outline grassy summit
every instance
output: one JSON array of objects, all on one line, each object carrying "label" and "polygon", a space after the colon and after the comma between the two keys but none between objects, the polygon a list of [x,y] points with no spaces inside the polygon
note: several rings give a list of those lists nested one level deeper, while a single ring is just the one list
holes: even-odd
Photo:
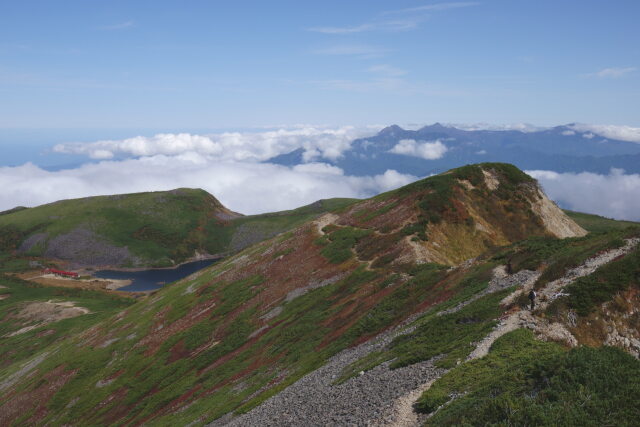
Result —
[{"label": "grassy summit", "polygon": [[150,265],[155,266],[170,266],[184,261],[198,254],[225,254],[235,251],[301,223],[330,208],[351,202],[346,198],[323,201],[293,211],[244,217],[227,209],[213,196],[201,189],[179,189],[170,191],[93,197],[61,201],[33,208],[16,210],[0,216],[0,250],[16,251],[25,255],[60,259],[83,265],[109,265],[129,267]]}]

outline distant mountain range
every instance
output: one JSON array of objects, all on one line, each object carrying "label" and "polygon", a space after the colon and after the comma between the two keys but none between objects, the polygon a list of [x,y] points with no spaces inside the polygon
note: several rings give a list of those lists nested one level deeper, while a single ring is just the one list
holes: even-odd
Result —
[{"label": "distant mountain range", "polygon": [[[524,170],[553,170],[559,172],[581,172],[608,173],[612,167],[622,169],[629,173],[640,173],[640,144],[631,142],[607,138],[590,131],[584,131],[571,124],[532,132],[525,132],[517,130],[464,130],[435,123],[417,130],[407,130],[395,125],[384,128],[377,135],[354,140],[349,150],[338,160],[321,159],[344,170],[346,174],[362,176],[383,173],[389,169],[418,176],[424,176],[445,171],[460,165],[491,161],[511,163]],[[269,163],[291,166],[303,163],[304,149],[300,149],[269,159]]]}]

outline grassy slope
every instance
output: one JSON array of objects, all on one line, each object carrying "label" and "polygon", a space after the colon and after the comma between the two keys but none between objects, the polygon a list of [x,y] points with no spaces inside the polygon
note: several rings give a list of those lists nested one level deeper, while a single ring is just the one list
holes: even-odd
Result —
[{"label": "grassy slope", "polygon": [[[128,248],[133,256],[141,259],[140,264],[146,265],[165,266],[184,261],[194,255],[195,249],[202,253],[221,254],[232,252],[296,226],[328,210],[352,203],[352,199],[335,199],[319,201],[314,204],[290,211],[228,219],[215,217],[219,213],[230,213],[213,196],[200,189],[179,189],[174,191],[142,193],[112,196],[102,196],[62,201],[33,208],[14,211],[0,216],[0,250],[15,250],[25,238],[36,233],[45,233],[50,238],[68,233],[79,228],[88,228],[115,246]],[[41,256],[45,253],[45,246],[39,243],[29,250],[28,255]],[[234,240],[234,235],[240,230],[240,238]]]},{"label": "grassy slope", "polygon": [[51,323],[37,328],[25,333],[8,338],[0,338],[0,366],[4,367],[31,356],[36,352],[50,345],[100,322],[108,318],[115,313],[133,304],[135,300],[101,292],[94,292],[85,290],[44,286],[0,274],[0,295],[7,298],[0,299],[0,337],[35,323],[14,317],[26,303],[53,301],[74,301],[76,305],[89,309],[91,313],[73,318]]},{"label": "grassy slope", "polygon": [[[497,304],[510,290],[479,299],[456,313],[436,317],[435,311],[447,308],[486,288],[492,267],[506,263],[509,258],[512,262],[514,272],[523,269],[537,269],[544,265],[545,271],[536,285],[559,278],[567,270],[574,267],[598,252],[622,245],[622,238],[640,236],[640,227],[623,228],[610,227],[610,231],[590,234],[584,237],[559,240],[550,238],[534,238],[485,254],[484,259],[479,260],[480,264],[468,272],[458,285],[462,292],[437,307],[416,322],[416,330],[393,341],[387,350],[370,354],[346,369],[339,381],[343,381],[363,370],[371,369],[385,361],[393,359],[392,367],[399,367],[429,359],[438,355],[444,355],[435,365],[452,369],[459,360],[464,360],[473,348],[472,344],[486,335],[496,323],[497,319],[505,310]],[[581,279],[567,288],[571,295],[556,300],[550,307],[547,314],[557,321],[563,322],[567,309],[576,310],[578,315],[587,316],[598,304],[615,299],[620,292],[633,287],[640,290],[638,279],[640,275],[639,258],[640,250],[636,250],[625,257],[598,270],[593,274]],[[593,316],[588,318],[577,318],[582,328],[593,323]],[[528,300],[524,297],[515,303],[523,307],[527,306]],[[628,312],[629,307],[621,307],[622,314]],[[593,334],[602,336],[602,332],[596,330]]]},{"label": "grassy slope", "polygon": [[640,223],[636,222],[617,220],[612,219],[596,215],[577,212],[568,210],[564,210],[565,213],[579,225],[589,232],[598,232],[607,231],[613,229],[621,229],[633,226],[640,226]]},{"label": "grassy slope", "polygon": [[609,425],[626,426],[635,425],[640,415],[637,399],[640,392],[640,362],[623,351],[609,347],[595,349],[583,347],[567,351],[558,344],[535,340],[530,330],[518,329],[497,340],[486,357],[463,364],[442,377],[421,397],[416,406],[418,410],[428,413],[434,411],[441,405],[446,405],[427,421],[427,425],[570,425],[593,426]]},{"label": "grassy slope", "polygon": [[[153,298],[130,307],[126,312],[57,346],[59,350],[40,365],[38,379],[60,369],[72,376],[66,384],[59,385],[25,378],[16,391],[25,394],[51,391],[50,397],[34,403],[22,420],[41,413],[41,420],[95,424],[151,420],[154,424],[181,424],[212,419],[233,410],[246,411],[323,363],[328,357],[393,325],[414,312],[442,302],[438,308],[449,307],[486,287],[491,267],[502,262],[503,252],[464,274],[432,264],[394,264],[385,258],[405,234],[392,228],[400,226],[397,211],[387,206],[404,207],[401,197],[412,197],[426,188],[434,191],[434,185],[422,182],[375,199],[377,212],[359,212],[357,204],[345,214],[359,217],[353,226],[326,227],[327,236],[321,239],[309,225],[252,247],[190,279],[162,290]],[[396,340],[387,354],[377,354],[373,364],[396,357],[398,366],[447,353],[441,364],[450,367],[470,351],[470,343],[481,337],[494,323],[501,312],[497,307],[499,295],[482,298],[454,315],[437,317],[430,313],[418,321],[418,329],[409,337]],[[421,195],[415,202],[425,221],[437,222],[456,216],[448,202],[432,195],[428,197],[440,219],[430,215]],[[539,264],[566,250],[546,239],[545,249],[515,247],[508,250],[524,252],[523,265],[533,256]],[[588,238],[565,241],[592,253],[609,244],[611,237],[595,236],[597,244]],[[315,278],[339,278],[290,300],[284,296]],[[14,365],[0,372],[0,378],[18,369]],[[446,185],[435,185],[437,196],[447,191]],[[370,234],[371,225],[384,233]],[[0,406],[13,396],[0,397]],[[478,171],[470,168],[471,179]],[[95,388],[99,381],[108,385]],[[367,270],[365,260],[373,261]],[[42,413],[35,410],[41,403]],[[514,187],[520,178],[516,174]]]},{"label": "grassy slope", "polygon": [[[617,348],[600,347],[614,324],[620,330],[637,330],[637,319],[627,313],[637,311],[640,288],[640,250],[636,249],[624,257],[616,260],[568,286],[565,290],[568,295],[556,299],[547,309],[545,315],[550,321],[564,323],[582,344],[594,345],[600,348],[580,347],[569,352],[558,344],[536,341],[529,330],[518,330],[497,340],[487,357],[457,366],[425,392],[416,405],[417,410],[428,413],[438,410],[428,421],[428,425],[485,425],[495,423],[512,425],[633,425],[640,412],[637,402],[640,379],[640,362]],[[541,262],[550,265],[538,282],[556,279],[565,271],[596,252],[622,244],[621,239],[640,235],[640,227],[616,226],[608,221],[604,224],[609,231],[594,233],[583,238],[552,242],[537,239],[516,245],[515,251],[529,268]],[[503,253],[493,259],[503,260]],[[518,304],[526,305],[525,297]],[[574,315],[569,319],[568,313],[570,309]]]},{"label": "grassy slope", "polygon": [[344,208],[358,201],[356,199],[338,198],[320,200],[311,204],[292,210],[254,215],[240,217],[226,223],[214,222],[209,222],[206,227],[206,245],[210,253],[226,253],[233,252],[265,239],[272,237],[284,231],[292,229],[309,221],[324,213]]},{"label": "grassy slope", "polygon": [[[203,190],[181,189],[168,192],[156,192],[111,196],[103,196],[61,201],[0,216],[0,227],[17,230],[25,236],[36,233],[45,233],[51,238],[71,232],[79,228],[87,228],[116,246],[129,248],[132,254],[143,259],[145,263],[153,262],[160,265],[170,264],[169,259],[181,261],[192,255],[194,249],[203,247],[199,237],[193,233],[196,228],[203,225],[212,218],[213,214],[223,209],[222,205],[214,198]],[[29,255],[42,256],[45,249],[43,245],[37,245],[29,251]]]}]

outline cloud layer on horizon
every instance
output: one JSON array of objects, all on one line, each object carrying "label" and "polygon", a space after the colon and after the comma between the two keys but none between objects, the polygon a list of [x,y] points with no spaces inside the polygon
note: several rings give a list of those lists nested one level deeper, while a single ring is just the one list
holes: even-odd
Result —
[{"label": "cloud layer on horizon", "polygon": [[0,168],[0,185],[4,190],[0,195],[0,211],[23,205],[31,207],[64,199],[101,195],[167,190],[181,187],[202,188],[211,193],[230,209],[246,214],[270,212],[296,208],[323,198],[340,197],[364,198],[408,184],[418,178],[391,170],[379,175],[362,177],[346,176],[340,168],[323,163],[310,163],[289,167],[265,163],[254,163],[231,161],[216,161],[194,152],[174,156],[158,155],[133,159],[85,164],[77,168],[50,172],[29,163],[21,166]]},{"label": "cloud layer on horizon", "polygon": [[629,142],[640,143],[640,128],[628,126],[610,125],[601,125],[579,124],[573,124],[569,126],[575,131],[584,132],[591,132],[606,138],[615,139]]},{"label": "cloud layer on horizon", "polygon": [[260,162],[281,154],[285,154],[302,147],[306,153],[305,160],[309,161],[323,159],[335,160],[349,149],[353,140],[363,136],[369,136],[376,133],[380,126],[363,127],[345,126],[334,128],[326,128],[314,126],[300,126],[292,128],[284,128],[259,132],[228,132],[219,134],[203,135],[184,133],[175,134],[169,133],[157,134],[151,137],[139,136],[122,140],[107,140],[88,143],[71,143],[57,144],[53,150],[58,153],[79,154],[98,160],[111,159],[118,156],[125,157],[136,157],[160,155],[178,155],[184,153],[194,152],[212,159],[223,161],[247,161]]},{"label": "cloud layer on horizon", "polygon": [[[232,132],[204,135],[185,133],[164,133],[151,136],[138,136],[121,140],[105,140],[87,143],[77,142],[58,144],[53,148],[53,152],[84,155],[95,160],[120,159],[130,157],[154,156],[159,154],[172,156],[190,152],[194,152],[212,159],[223,161],[261,162],[282,154],[286,154],[300,148],[304,150],[304,162],[339,159],[345,152],[351,149],[351,144],[354,139],[371,136],[383,126],[367,126],[363,127],[343,126],[334,128],[306,125],[295,126],[257,132]],[[571,124],[565,134],[572,132],[582,132],[587,139],[595,134],[605,138],[640,143],[640,128],[628,126],[577,124]],[[413,155],[430,159],[438,158],[446,152],[446,146],[423,146],[421,141],[412,145],[400,142],[395,150],[399,150],[398,154]],[[527,124],[495,125],[481,124],[446,124],[464,130],[515,130],[523,132],[532,132],[549,129]],[[432,157],[432,151],[436,154],[442,152],[440,156]],[[422,152],[429,155],[423,157]],[[425,150],[430,147],[435,150]]]},{"label": "cloud layer on horizon", "polygon": [[597,174],[588,172],[576,173],[562,173],[538,170],[526,172],[540,182],[549,197],[563,207],[572,210],[596,214],[610,218],[640,221],[640,174],[625,174],[623,170],[613,169],[608,175]]},{"label": "cloud layer on horizon", "polygon": [[[212,135],[178,134],[159,134],[152,137],[139,136],[122,140],[59,144],[54,151],[83,155],[96,161],[72,169],[50,172],[31,164],[0,168],[0,185],[5,189],[0,196],[0,211],[20,205],[33,206],[67,198],[145,191],[168,190],[179,187],[200,187],[210,192],[230,208],[247,214],[294,208],[322,198],[335,197],[367,197],[408,183],[419,178],[390,170],[381,175],[360,177],[345,175],[341,169],[329,164],[349,150],[354,139],[375,134],[380,127],[360,127],[346,126],[335,128],[302,126],[257,132],[231,132]],[[537,170],[529,172],[541,182],[551,198],[567,208],[621,219],[640,220],[640,175],[614,171],[606,175],[591,173],[561,173]],[[390,152],[434,160],[446,155],[447,147],[440,141],[402,140]],[[621,126],[571,124],[571,131],[640,143],[640,128]],[[263,162],[275,156],[288,153],[299,148],[303,149],[303,164],[287,167]],[[529,126],[518,130],[529,131]]]}]

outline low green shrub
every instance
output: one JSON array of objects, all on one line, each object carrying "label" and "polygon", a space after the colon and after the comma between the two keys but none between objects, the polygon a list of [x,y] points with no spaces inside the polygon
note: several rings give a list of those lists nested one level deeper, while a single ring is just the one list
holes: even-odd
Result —
[{"label": "low green shrub", "polygon": [[421,397],[415,405],[417,410],[427,413],[435,412],[426,424],[439,426],[460,425],[564,425],[597,426],[605,425],[628,426],[635,425],[640,416],[640,408],[636,397],[640,395],[640,362],[619,349],[609,347],[595,348],[582,347],[568,351],[558,344],[537,341],[530,330],[518,329],[496,340],[487,356],[458,366],[439,379]]}]

